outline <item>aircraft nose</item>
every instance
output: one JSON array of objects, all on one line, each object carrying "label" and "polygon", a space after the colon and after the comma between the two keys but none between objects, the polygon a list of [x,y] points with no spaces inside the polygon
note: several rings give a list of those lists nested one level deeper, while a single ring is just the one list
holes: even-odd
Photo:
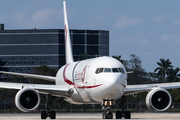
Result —
[{"label": "aircraft nose", "polygon": [[[105,81],[103,82],[107,85],[107,89],[108,88],[112,86],[113,87],[114,86],[118,86],[119,88],[119,85],[124,86],[126,86],[125,77],[124,79],[123,75],[119,75],[118,73],[118,75],[114,74],[112,75],[108,75],[105,77]],[[121,85],[122,84],[124,85]]]},{"label": "aircraft nose", "polygon": [[104,84],[106,88],[108,94],[110,95],[114,95],[114,98],[116,95],[116,98],[119,94],[119,96],[122,95],[125,89],[127,84],[126,79],[122,74],[114,74],[110,75],[107,75],[104,80]]}]

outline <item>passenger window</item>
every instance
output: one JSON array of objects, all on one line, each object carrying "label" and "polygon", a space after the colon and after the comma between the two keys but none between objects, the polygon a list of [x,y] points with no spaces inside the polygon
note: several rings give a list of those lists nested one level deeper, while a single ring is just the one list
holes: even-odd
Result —
[{"label": "passenger window", "polygon": [[118,73],[119,72],[118,68],[112,68],[112,70],[114,73]]},{"label": "passenger window", "polygon": [[104,68],[100,68],[99,71],[99,73],[103,72]]},{"label": "passenger window", "polygon": [[111,72],[111,68],[106,68],[105,67],[104,72]]}]

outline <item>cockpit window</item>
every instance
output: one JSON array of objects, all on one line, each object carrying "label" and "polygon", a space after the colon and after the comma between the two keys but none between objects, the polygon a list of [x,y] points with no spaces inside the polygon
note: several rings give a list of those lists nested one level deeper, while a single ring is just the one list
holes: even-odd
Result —
[{"label": "cockpit window", "polygon": [[104,68],[97,68],[95,73],[97,74],[103,72]]},{"label": "cockpit window", "polygon": [[120,72],[124,74],[124,70],[122,68],[118,68]]},{"label": "cockpit window", "polygon": [[103,72],[104,68],[100,68],[99,71],[99,73]]},{"label": "cockpit window", "polygon": [[111,68],[106,68],[105,67],[104,72],[111,72]]},{"label": "cockpit window", "polygon": [[99,69],[101,68],[97,68],[95,73],[98,74],[99,73]]},{"label": "cockpit window", "polygon": [[112,68],[112,72],[118,73],[119,72],[118,68]]},{"label": "cockpit window", "polygon": [[97,68],[95,72],[97,74],[104,72],[104,73],[111,72],[116,73],[120,73],[124,74],[125,73],[123,68]]}]

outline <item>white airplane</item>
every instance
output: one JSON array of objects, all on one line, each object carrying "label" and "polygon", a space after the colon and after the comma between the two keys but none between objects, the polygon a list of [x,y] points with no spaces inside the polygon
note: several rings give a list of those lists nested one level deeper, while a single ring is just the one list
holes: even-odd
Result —
[{"label": "white airplane", "polygon": [[56,85],[50,85],[28,84],[18,83],[0,82],[0,88],[11,89],[19,89],[15,97],[15,103],[18,109],[24,112],[34,111],[40,104],[40,94],[44,94],[48,95],[46,107],[47,111],[41,111],[41,119],[45,119],[49,116],[52,120],[56,118],[56,112],[51,110],[52,101],[49,99],[51,96],[55,96],[59,97],[59,102],[63,99],[68,102],[74,104],[100,104],[104,107],[104,112],[102,116],[103,119],[113,119],[113,115],[110,110],[111,106],[115,105],[115,101],[121,98],[120,103],[121,111],[116,111],[116,119],[120,119],[123,117],[127,119],[131,119],[131,115],[130,111],[127,111],[126,104],[126,95],[132,95],[136,96],[138,93],[148,91],[146,99],[146,103],[147,107],[151,110],[158,111],[164,111],[170,107],[172,99],[170,93],[165,89],[173,89],[180,88],[180,82],[172,83],[153,84],[137,85],[127,85],[127,75],[128,73],[122,63],[115,59],[110,57],[101,57],[85,60],[74,62],[73,58],[70,38],[65,1],[63,2],[64,8],[65,36],[65,45],[66,63],[57,73],[56,77],[45,76],[41,75],[26,74],[0,71],[0,73],[23,76],[51,81],[55,81]]}]

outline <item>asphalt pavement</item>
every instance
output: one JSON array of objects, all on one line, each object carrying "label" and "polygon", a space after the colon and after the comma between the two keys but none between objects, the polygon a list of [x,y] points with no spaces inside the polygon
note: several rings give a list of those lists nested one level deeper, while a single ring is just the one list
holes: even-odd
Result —
[{"label": "asphalt pavement", "polygon": [[[80,120],[78,119],[85,120],[102,120],[102,114],[100,113],[94,114],[96,113],[57,113],[56,120],[77,120],[75,119]],[[139,120],[137,119],[141,120],[146,119],[150,120],[153,119],[151,120],[158,119],[170,119],[168,120],[175,119],[180,119],[180,113],[132,113],[132,119]],[[40,115],[40,113],[33,114],[21,113],[22,114],[18,113],[9,114],[5,113],[1,113],[0,116],[0,120],[41,120]],[[115,120],[115,115],[113,112],[114,118]]]}]

